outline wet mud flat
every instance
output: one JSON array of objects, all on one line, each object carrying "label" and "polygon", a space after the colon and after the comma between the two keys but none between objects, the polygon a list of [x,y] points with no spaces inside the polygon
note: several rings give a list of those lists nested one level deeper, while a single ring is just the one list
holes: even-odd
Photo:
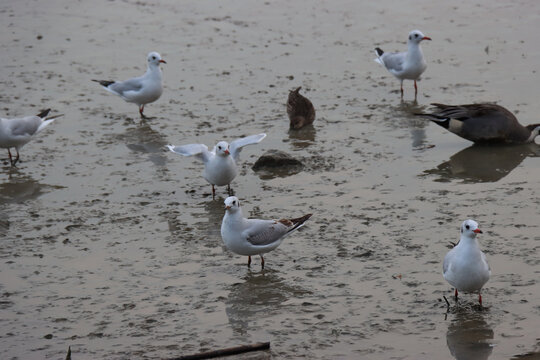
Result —
[{"label": "wet mud flat", "polygon": [[[539,301],[538,272],[540,162],[537,144],[495,150],[477,147],[411,114],[428,109],[430,102],[455,103],[494,101],[513,111],[523,124],[538,123],[539,5],[534,2],[479,1],[438,4],[429,1],[360,3],[355,1],[315,2],[249,2],[105,1],[76,3],[58,0],[46,4],[10,0],[0,5],[2,24],[2,117],[32,114],[48,106],[65,115],[22,149],[20,166],[0,166],[0,354],[3,359],[63,358],[69,345],[75,358],[145,359],[166,358],[247,343],[271,341],[271,351],[247,355],[242,358],[349,358],[392,359],[474,358],[507,359],[523,355],[538,356]],[[260,144],[243,149],[240,173],[232,185],[248,216],[275,218],[315,213],[307,224],[266,257],[264,272],[257,261],[247,270],[246,259],[226,251],[219,236],[226,188],[219,188],[215,202],[197,161],[167,152],[165,144],[214,143],[262,132],[268,135]],[[451,300],[452,290],[440,273],[448,242],[459,240],[459,226],[466,217],[477,220],[484,233],[478,238],[492,268],[492,276],[482,294],[487,309],[478,312],[473,305],[476,297],[464,295],[462,306],[447,311],[442,295]],[[150,120],[139,121],[136,105],[126,103],[89,81],[93,78],[125,79],[144,72],[146,53],[157,50],[166,61],[164,96],[144,109]],[[399,100],[399,82],[373,61],[375,45],[389,51],[404,49],[407,31],[418,28],[434,40],[422,46],[428,63],[415,103],[412,84],[405,81],[405,99]],[[299,86],[315,106],[318,115],[312,127],[289,133],[285,105],[288,91]],[[305,162],[299,173],[254,172],[251,168],[259,156],[269,149],[282,150]]]}]

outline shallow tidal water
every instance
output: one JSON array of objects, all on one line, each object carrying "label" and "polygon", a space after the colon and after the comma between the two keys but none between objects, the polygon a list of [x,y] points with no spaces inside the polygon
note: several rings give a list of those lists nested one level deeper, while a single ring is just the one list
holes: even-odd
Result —
[{"label": "shallow tidal water", "polygon": [[[537,359],[540,355],[539,223],[540,145],[480,148],[412,114],[428,110],[431,101],[451,104],[494,101],[514,112],[522,124],[539,123],[540,3],[532,1],[374,1],[172,1],[97,0],[92,2],[8,0],[1,3],[1,117],[27,116],[48,107],[64,115],[21,150],[21,162],[15,169],[1,162],[0,178],[0,359],[60,359],[71,345],[73,359],[148,359],[167,358],[243,344],[271,341],[271,349],[237,358],[384,359]],[[202,175],[202,164],[166,151],[165,144],[204,143],[212,147],[216,142],[262,132],[269,134],[265,140],[242,151],[240,175],[231,184],[247,216],[275,218],[314,214],[307,224],[266,257],[266,269],[261,271],[258,257],[248,270],[246,258],[227,252],[219,236],[226,188],[218,188],[216,201]],[[447,310],[443,295],[451,300],[453,291],[440,274],[448,242],[458,240],[461,221],[473,217],[484,232],[478,239],[492,268],[492,276],[483,291],[484,311],[475,307],[476,296],[463,294],[461,307]],[[105,91],[90,79],[124,79],[142,74],[149,51],[158,51],[168,63],[163,65],[165,88],[162,98],[144,108],[149,120],[140,121],[136,107]],[[405,82],[405,98],[400,101],[399,82],[373,61],[375,45],[387,51],[405,50],[407,33],[417,27],[434,40],[421,44],[428,62],[415,103],[413,83]],[[289,133],[285,104],[289,90],[301,85],[318,113],[313,128]],[[283,150],[305,162],[301,172],[254,172],[250,166],[268,149]]]}]

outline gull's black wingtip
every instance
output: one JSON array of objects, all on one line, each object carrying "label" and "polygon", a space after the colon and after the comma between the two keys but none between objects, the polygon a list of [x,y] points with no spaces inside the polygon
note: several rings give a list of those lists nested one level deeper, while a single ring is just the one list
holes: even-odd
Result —
[{"label": "gull's black wingtip", "polygon": [[111,86],[110,85],[115,83],[115,81],[99,80],[92,79],[92,81],[96,82],[105,87]]},{"label": "gull's black wingtip", "polygon": [[37,115],[38,117],[43,118],[47,117],[47,116],[51,110],[50,108],[45,110],[44,110],[38,114]]}]

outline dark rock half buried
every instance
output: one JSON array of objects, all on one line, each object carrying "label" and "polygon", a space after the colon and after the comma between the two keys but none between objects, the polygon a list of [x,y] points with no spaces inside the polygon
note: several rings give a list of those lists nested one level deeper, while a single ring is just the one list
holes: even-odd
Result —
[{"label": "dark rock half buried", "polygon": [[304,164],[299,160],[280,150],[271,149],[265,152],[255,163],[252,168],[253,170],[257,172],[260,177],[264,179],[269,179],[277,177],[287,177],[299,173],[304,168]]},{"label": "dark rock half buried", "polygon": [[271,149],[265,152],[255,163],[252,168],[255,172],[264,168],[292,167],[303,167],[303,163],[299,160],[280,150]]}]

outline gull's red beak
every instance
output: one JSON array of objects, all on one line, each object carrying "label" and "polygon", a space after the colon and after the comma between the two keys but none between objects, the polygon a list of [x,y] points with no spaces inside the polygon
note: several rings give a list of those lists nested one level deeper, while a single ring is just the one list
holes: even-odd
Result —
[{"label": "gull's red beak", "polygon": [[225,210],[229,210],[231,207],[230,206],[226,206],[225,209]]},{"label": "gull's red beak", "polygon": [[475,233],[483,233],[480,229],[476,229],[472,231]]},{"label": "gull's red beak", "polygon": [[227,149],[223,151],[225,152],[224,153],[228,155],[230,154],[229,150]]},{"label": "gull's red beak", "polygon": [[160,62],[158,63],[162,63],[166,64],[166,61],[162,59],[158,61]]},{"label": "gull's red beak", "polygon": [[433,40],[429,37],[425,36],[421,39],[424,40],[431,40],[429,41]]}]

